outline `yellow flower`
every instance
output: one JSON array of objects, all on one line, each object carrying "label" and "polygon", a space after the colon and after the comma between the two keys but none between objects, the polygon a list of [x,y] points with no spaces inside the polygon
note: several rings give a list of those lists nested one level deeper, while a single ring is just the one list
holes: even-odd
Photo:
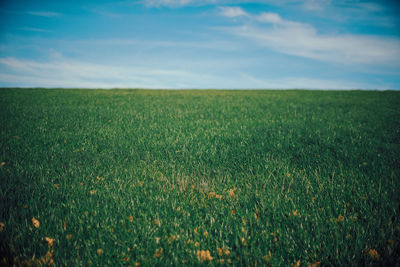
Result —
[{"label": "yellow flower", "polygon": [[216,198],[220,200],[222,199],[222,195],[216,194],[215,197]]},{"label": "yellow flower", "polygon": [[32,220],[32,222],[35,228],[39,228],[40,224],[40,222],[33,217]]},{"label": "yellow flower", "polygon": [[49,250],[45,255],[45,256],[41,258],[42,263],[45,265],[50,265],[54,264],[54,262],[52,258],[52,254]]},{"label": "yellow flower", "polygon": [[128,219],[129,221],[133,221],[133,216],[129,216]]},{"label": "yellow flower", "polygon": [[96,176],[98,177],[96,177],[98,181],[103,181],[104,179],[104,177]]},{"label": "yellow flower", "polygon": [[262,257],[268,262],[272,260],[272,254],[270,250],[267,252],[269,253]]},{"label": "yellow flower", "polygon": [[230,197],[233,198],[235,196],[235,192],[237,188],[235,186],[234,188],[229,190],[228,192]]},{"label": "yellow flower", "polygon": [[54,244],[55,239],[47,237],[46,236],[45,240],[48,244],[48,245],[51,250]]},{"label": "yellow flower", "polygon": [[194,232],[196,234],[198,234],[198,227],[195,227]]},{"label": "yellow flower", "polygon": [[196,247],[200,246],[199,245],[199,242],[195,242],[194,245]]},{"label": "yellow flower", "polygon": [[99,256],[103,254],[105,252],[101,249],[97,249],[97,253]]},{"label": "yellow flower", "polygon": [[96,190],[91,190],[89,191],[90,195],[92,195],[96,193]]},{"label": "yellow flower", "polygon": [[208,232],[207,231],[203,231],[205,232],[203,233],[204,237],[208,237]]},{"label": "yellow flower", "polygon": [[221,248],[217,248],[217,254],[219,254],[221,256],[226,255],[230,255],[230,252],[228,248],[222,247]]},{"label": "yellow flower", "polygon": [[159,248],[161,249],[156,249],[154,255],[153,256],[154,258],[158,258],[162,256],[163,252],[163,248]]},{"label": "yellow flower", "polygon": [[299,259],[297,262],[292,264],[293,267],[300,267],[301,265],[301,263]]},{"label": "yellow flower", "polygon": [[343,222],[344,220],[344,216],[341,215],[340,214],[336,220],[338,222]]},{"label": "yellow flower", "polygon": [[244,246],[247,246],[247,242],[243,236],[241,239],[241,243],[242,242]]},{"label": "yellow flower", "polygon": [[72,234],[67,234],[66,236],[67,240],[70,240],[72,238]]},{"label": "yellow flower", "polygon": [[5,162],[1,162],[1,166],[5,166]]},{"label": "yellow flower", "polygon": [[5,224],[2,222],[0,222],[0,231],[1,233],[4,229]]},{"label": "yellow flower", "polygon": [[378,250],[372,249],[368,249],[367,251],[366,249],[366,253],[371,259],[376,260],[380,258],[378,257],[380,257],[378,252],[376,251]]},{"label": "yellow flower", "polygon": [[296,210],[292,213],[294,214],[292,215],[297,217],[298,215],[298,211]]},{"label": "yellow flower", "polygon": [[214,258],[210,255],[210,251],[208,250],[198,250],[196,253],[196,255],[198,259],[198,261],[202,262],[207,261],[212,261],[213,259]]},{"label": "yellow flower", "polygon": [[139,267],[140,265],[140,263],[139,262],[135,262],[135,267]]},{"label": "yellow flower", "polygon": [[211,198],[216,196],[216,193],[214,192],[211,192],[207,195]]},{"label": "yellow flower", "polygon": [[160,220],[156,219],[154,220],[154,224],[156,224],[159,228],[161,225],[161,224]]}]

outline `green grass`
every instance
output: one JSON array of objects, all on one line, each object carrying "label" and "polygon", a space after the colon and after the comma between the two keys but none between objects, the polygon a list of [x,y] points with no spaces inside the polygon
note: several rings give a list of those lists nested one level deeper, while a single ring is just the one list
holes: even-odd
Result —
[{"label": "green grass", "polygon": [[[0,94],[0,161],[4,163],[0,170],[0,221],[5,225],[0,233],[2,264],[28,265],[42,259],[49,250],[56,265],[75,265],[114,266],[138,263],[142,266],[165,265],[198,265],[197,250],[208,250],[213,260],[203,264],[233,264],[237,266],[265,265],[284,266],[299,263],[303,266],[317,261],[324,265],[390,265],[400,260],[400,92],[348,91],[199,91],[1,89]],[[220,256],[217,250],[222,247],[229,249],[229,255]],[[55,238],[53,247],[49,248],[45,237]],[[39,229],[32,226],[33,217],[41,223]]]}]

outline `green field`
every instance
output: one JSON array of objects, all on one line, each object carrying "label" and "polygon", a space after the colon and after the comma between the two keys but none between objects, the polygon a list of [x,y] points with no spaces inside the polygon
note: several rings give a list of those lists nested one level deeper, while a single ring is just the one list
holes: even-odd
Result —
[{"label": "green field", "polygon": [[59,267],[80,265],[107,266],[200,265],[274,266],[341,265],[394,265],[400,258],[400,91],[282,91],[120,90],[0,89],[0,186],[0,245],[1,263],[5,265],[54,264]]}]

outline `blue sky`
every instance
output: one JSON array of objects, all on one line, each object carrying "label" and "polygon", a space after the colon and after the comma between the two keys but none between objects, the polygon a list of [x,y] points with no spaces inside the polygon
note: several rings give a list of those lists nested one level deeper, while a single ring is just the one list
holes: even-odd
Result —
[{"label": "blue sky", "polygon": [[231,0],[158,0],[118,1],[38,1],[0,0],[0,86],[38,87],[131,88],[288,88],[333,89],[400,89],[400,4],[396,1],[318,0],[255,0],[251,1]]}]

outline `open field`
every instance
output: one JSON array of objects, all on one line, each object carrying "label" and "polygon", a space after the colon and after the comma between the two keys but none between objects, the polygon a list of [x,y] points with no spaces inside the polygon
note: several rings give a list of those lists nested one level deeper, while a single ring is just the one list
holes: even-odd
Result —
[{"label": "open field", "polygon": [[4,255],[3,264],[35,264],[39,261],[57,265],[131,266],[221,264],[245,265],[302,266],[319,262],[323,265],[367,265],[394,264],[400,257],[400,92],[346,91],[204,91],[86,90],[0,89],[0,186],[0,254]]}]

